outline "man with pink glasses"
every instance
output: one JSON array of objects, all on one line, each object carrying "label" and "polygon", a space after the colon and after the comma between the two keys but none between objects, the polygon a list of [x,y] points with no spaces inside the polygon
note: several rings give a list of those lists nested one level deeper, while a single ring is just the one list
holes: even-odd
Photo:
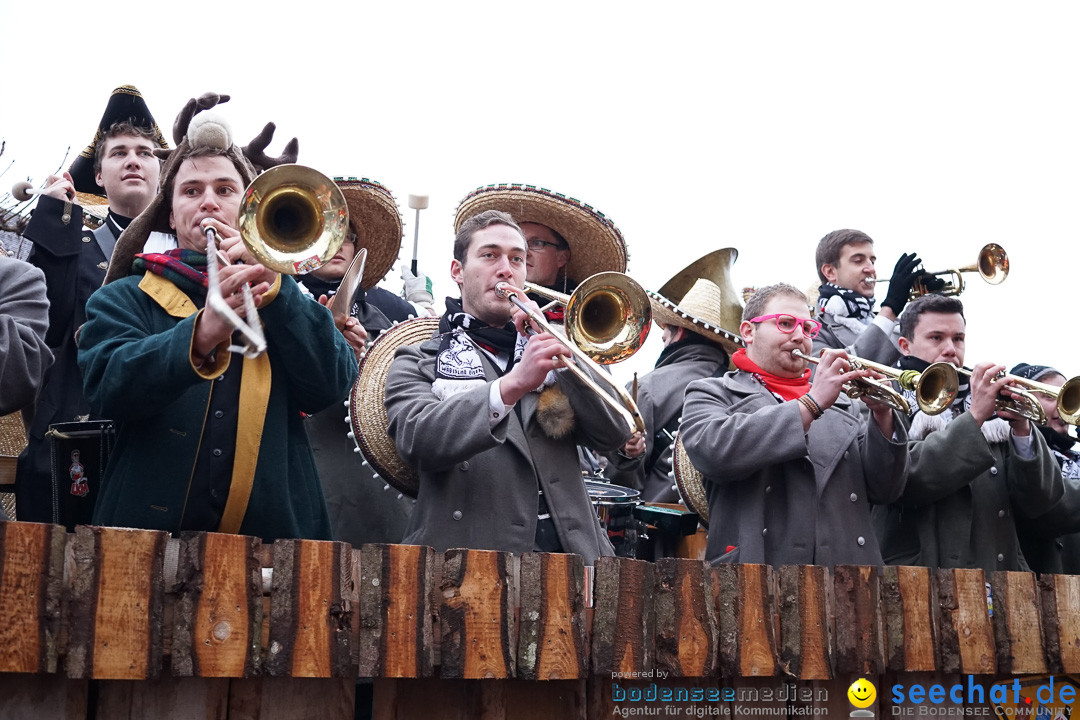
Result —
[{"label": "man with pink glasses", "polygon": [[690,461],[702,474],[709,505],[709,533],[706,557],[712,562],[833,565],[840,564],[881,565],[881,555],[871,523],[870,504],[895,501],[904,489],[907,467],[906,430],[898,415],[887,405],[869,400],[866,420],[852,410],[852,401],[840,391],[845,383],[870,375],[869,370],[850,371],[844,351],[826,350],[812,385],[806,360],[793,353],[808,354],[822,324],[809,317],[807,296],[791,285],[779,284],[759,289],[746,304],[739,331],[747,348],[732,355],[736,370],[721,377],[695,381],[687,387],[680,435]]}]

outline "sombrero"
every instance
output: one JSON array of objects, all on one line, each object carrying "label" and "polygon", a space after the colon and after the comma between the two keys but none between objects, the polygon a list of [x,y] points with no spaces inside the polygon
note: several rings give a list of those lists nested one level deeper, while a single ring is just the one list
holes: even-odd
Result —
[{"label": "sombrero", "polygon": [[690,461],[686,453],[681,437],[677,437],[673,453],[673,462],[676,485],[684,504],[699,516],[699,521],[704,528],[709,529],[709,513],[708,502],[703,483],[703,477]]},{"label": "sombrero", "polygon": [[398,348],[423,342],[437,335],[439,319],[432,317],[420,317],[398,324],[381,334],[368,349],[360,365],[358,378],[350,394],[350,421],[356,443],[372,470],[392,486],[409,497],[416,497],[418,490],[418,479],[413,469],[402,460],[388,434],[388,418],[385,402],[385,387],[391,364]]},{"label": "sombrero", "polygon": [[102,220],[107,215],[108,207],[102,188],[97,184],[94,169],[94,161],[97,145],[104,140],[105,134],[114,123],[129,121],[135,126],[149,129],[153,136],[153,142],[161,148],[168,148],[168,144],[141,94],[135,87],[126,85],[113,89],[92,141],[74,160],[69,169],[77,196],[78,201],[85,211]]},{"label": "sombrero", "polygon": [[550,227],[562,236],[570,246],[571,256],[565,270],[567,277],[579,282],[590,276],[603,271],[625,272],[628,258],[626,247],[622,234],[611,220],[590,206],[568,196],[535,186],[516,184],[499,184],[480,187],[468,194],[457,207],[454,225],[456,232],[466,219],[488,210],[499,210],[510,214],[517,223],[534,222]]},{"label": "sombrero", "polygon": [[[722,290],[710,280],[699,278],[678,305],[654,291],[647,291],[652,305],[654,321],[660,326],[673,325],[685,328],[722,345],[729,355],[744,345],[740,335],[725,328],[725,323],[731,321],[724,317],[724,300]],[[737,307],[741,320],[741,308]],[[738,328],[738,319],[733,326]]]},{"label": "sombrero", "polygon": [[367,248],[368,254],[361,285],[366,290],[371,289],[387,274],[397,260],[403,234],[403,223],[395,200],[391,192],[378,182],[366,178],[338,177],[333,180],[342,191],[348,207],[351,230],[357,234],[359,248]]}]

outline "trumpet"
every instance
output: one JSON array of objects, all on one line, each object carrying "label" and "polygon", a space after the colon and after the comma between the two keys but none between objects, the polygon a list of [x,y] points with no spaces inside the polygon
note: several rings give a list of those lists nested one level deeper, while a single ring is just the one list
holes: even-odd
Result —
[{"label": "trumpet", "polygon": [[544,296],[565,307],[565,332],[568,340],[574,345],[584,350],[598,364],[613,364],[629,358],[643,345],[652,324],[652,308],[647,294],[639,284],[627,275],[616,272],[601,272],[587,278],[569,295],[526,282],[523,290]]},{"label": "trumpet", "polygon": [[[989,243],[982,247],[974,264],[955,269],[932,272],[926,272],[915,280],[909,298],[913,299],[931,293],[924,278],[929,277],[952,276],[952,280],[945,280],[945,286],[934,292],[941,295],[953,296],[961,294],[965,287],[962,273],[971,272],[978,272],[984,281],[992,285],[998,285],[1007,278],[1009,270],[1009,257],[999,244]],[[891,278],[868,279],[867,282],[876,283],[888,282]]]},{"label": "trumpet", "polygon": [[[919,410],[928,415],[937,415],[949,408],[957,396],[959,385],[956,369],[952,365],[942,362],[932,364],[921,373],[911,370],[900,370],[854,356],[848,356],[849,365],[853,370],[868,369],[887,376],[902,388],[914,392]],[[844,386],[845,394],[852,398],[868,397],[886,403],[904,414],[910,414],[910,406],[906,399],[887,385],[869,378],[860,378]],[[818,364],[820,360],[794,349],[791,355]]]},{"label": "trumpet", "polygon": [[[1015,398],[1000,395],[995,403],[996,409],[1015,413],[1041,425],[1047,422],[1046,413],[1035,394],[1042,394],[1056,399],[1058,415],[1067,424],[1080,425],[1080,376],[1073,377],[1059,387],[1000,372],[995,377],[995,382],[1002,381],[1011,386],[1011,390],[1021,397]],[[956,371],[969,377],[973,374],[971,369],[960,368]]]},{"label": "trumpet", "polygon": [[[613,382],[609,375],[603,372],[597,362],[568,338],[563,344],[569,351],[576,361],[589,368],[604,382],[610,387],[606,390],[575,363],[565,363],[565,367],[594,392],[610,407],[623,418],[631,432],[644,432],[644,423],[636,404],[624,388]],[[549,333],[562,340],[561,337],[547,321],[542,313],[528,306],[520,296],[525,292],[505,282],[499,282],[496,286],[496,291],[526,313],[532,326],[531,331],[535,333],[537,328]],[[589,293],[590,280],[601,275],[622,275],[619,273],[602,273],[587,279],[568,299],[572,301],[583,292]],[[572,325],[569,301],[567,308],[568,328]],[[651,312],[649,318],[645,320],[646,328],[639,334],[647,333],[647,324],[651,322]],[[572,304],[577,305],[588,298],[581,298]]]}]

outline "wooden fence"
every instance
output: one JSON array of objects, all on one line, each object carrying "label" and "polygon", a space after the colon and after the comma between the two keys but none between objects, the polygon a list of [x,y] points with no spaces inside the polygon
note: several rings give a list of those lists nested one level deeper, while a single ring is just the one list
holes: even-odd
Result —
[{"label": "wooden fence", "polygon": [[[603,557],[589,579],[579,556],[455,550],[440,554],[426,547],[280,540],[269,547],[250,537],[200,533],[176,539],[155,531],[84,527],[69,535],[58,526],[0,522],[0,717],[99,718],[352,718],[357,678],[373,679],[376,718],[580,718],[619,715],[622,688],[826,688],[833,714],[848,714],[847,687],[858,676],[881,680],[1080,673],[1080,577],[931,569],[914,567],[711,566],[696,560],[668,559],[655,562]],[[891,713],[883,690],[875,707],[881,717]]]}]

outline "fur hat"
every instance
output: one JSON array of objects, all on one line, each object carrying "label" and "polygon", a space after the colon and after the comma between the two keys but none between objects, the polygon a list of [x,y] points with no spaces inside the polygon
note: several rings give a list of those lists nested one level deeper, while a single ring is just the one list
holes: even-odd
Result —
[{"label": "fur hat", "polygon": [[208,147],[220,148],[235,167],[245,187],[262,171],[276,165],[296,161],[298,142],[295,137],[287,144],[282,155],[276,158],[268,158],[264,152],[272,137],[275,127],[271,122],[244,149],[235,144],[230,128],[221,117],[215,114],[197,114],[227,100],[230,96],[207,93],[200,97],[189,100],[178,116],[172,132],[178,147],[171,151],[156,151],[160,157],[166,158],[161,173],[161,186],[158,194],[147,207],[122,233],[114,249],[105,280],[105,285],[129,274],[136,254],[141,253],[150,232],[172,233],[169,222],[173,184],[179,167],[198,150]]}]

